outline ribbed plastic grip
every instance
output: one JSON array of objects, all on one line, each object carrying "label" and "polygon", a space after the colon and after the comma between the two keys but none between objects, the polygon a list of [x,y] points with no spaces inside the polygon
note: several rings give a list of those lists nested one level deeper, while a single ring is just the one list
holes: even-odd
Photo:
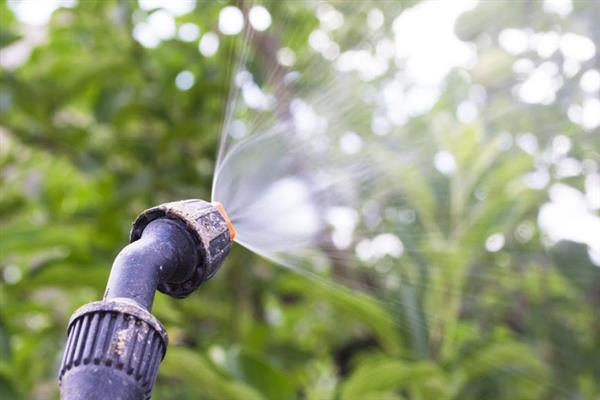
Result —
[{"label": "ribbed plastic grip", "polygon": [[127,300],[118,298],[110,301],[94,302],[80,308],[72,317],[69,325],[67,342],[59,374],[61,389],[61,399],[66,400],[92,399],[130,400],[149,399],[157,374],[158,366],[166,351],[167,345],[166,331],[160,322],[146,310]]}]

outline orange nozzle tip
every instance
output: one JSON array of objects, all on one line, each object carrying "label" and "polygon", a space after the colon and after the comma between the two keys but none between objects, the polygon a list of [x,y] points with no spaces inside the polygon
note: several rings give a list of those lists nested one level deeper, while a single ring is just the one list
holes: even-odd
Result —
[{"label": "orange nozzle tip", "polygon": [[215,201],[211,203],[219,212],[222,215],[226,222],[230,233],[230,240],[234,241],[237,232],[236,231],[224,207],[221,202]]}]

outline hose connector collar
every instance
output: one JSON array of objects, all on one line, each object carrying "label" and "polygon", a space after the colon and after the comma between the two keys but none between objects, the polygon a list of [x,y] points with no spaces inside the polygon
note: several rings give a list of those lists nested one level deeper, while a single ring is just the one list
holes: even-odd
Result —
[{"label": "hose connector collar", "polygon": [[141,213],[133,224],[130,236],[130,242],[134,242],[140,238],[145,227],[152,221],[159,218],[169,218],[182,221],[196,240],[196,247],[198,254],[198,263],[190,275],[184,281],[173,281],[161,282],[158,286],[158,290],[175,298],[184,298],[197,289],[201,283],[211,278],[217,271],[230,250],[232,242],[232,236],[229,224],[220,211],[211,203],[197,199],[190,199],[181,201],[166,203],[153,207]]}]

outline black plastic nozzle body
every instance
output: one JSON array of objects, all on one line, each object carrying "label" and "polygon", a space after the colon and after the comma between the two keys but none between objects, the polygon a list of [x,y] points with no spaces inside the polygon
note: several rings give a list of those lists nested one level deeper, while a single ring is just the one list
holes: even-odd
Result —
[{"label": "black plastic nozzle body", "polygon": [[131,243],[120,252],[114,261],[103,300],[85,305],[74,313],[69,323],[66,346],[59,373],[60,391],[62,400],[140,400],[149,398],[158,372],[158,367],[166,352],[168,340],[165,328],[150,312],[156,289],[175,297],[185,297],[216,272],[231,246],[225,220],[211,204],[200,200],[189,200],[181,202],[168,203],[146,211],[135,221],[131,234]]}]

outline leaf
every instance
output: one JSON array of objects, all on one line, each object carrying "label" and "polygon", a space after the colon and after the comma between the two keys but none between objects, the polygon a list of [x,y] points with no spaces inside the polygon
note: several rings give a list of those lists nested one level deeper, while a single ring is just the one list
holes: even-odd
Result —
[{"label": "leaf", "polygon": [[226,367],[232,376],[237,380],[241,381],[258,390],[264,395],[266,399],[276,400],[295,399],[295,390],[291,383],[291,379],[284,374],[273,367],[265,360],[258,355],[249,352],[239,348],[235,348],[228,351],[226,361]]},{"label": "leaf", "polygon": [[160,381],[166,378],[183,382],[194,389],[197,393],[205,395],[212,399],[218,400],[222,399],[241,400],[263,400],[265,398],[252,388],[244,384],[230,380],[220,375],[202,355],[185,348],[172,346],[171,345],[160,368]]},{"label": "leaf", "polygon": [[4,29],[0,29],[0,48],[3,48],[11,44],[20,39],[21,39],[22,36],[15,34],[12,32]]},{"label": "leaf", "polygon": [[300,275],[302,279],[311,282],[304,289],[315,294],[315,295],[328,301],[335,307],[340,310],[345,312],[354,319],[368,325],[376,335],[383,347],[392,354],[400,354],[402,346],[402,340],[396,318],[393,313],[384,306],[384,304],[369,295],[351,290],[337,283],[314,279],[312,280],[306,276]]},{"label": "leaf", "polygon": [[474,355],[459,362],[462,377],[463,387],[461,398],[481,398],[489,391],[491,387],[496,389],[498,398],[507,399],[519,398],[526,399],[537,399],[546,390],[550,376],[542,360],[527,346],[519,342],[507,341],[508,342],[492,343],[487,347],[478,351]]},{"label": "leaf", "polygon": [[340,400],[347,400],[362,399],[366,396],[380,396],[384,393],[396,392],[403,389],[417,393],[427,393],[428,398],[441,399],[445,395],[440,372],[434,364],[427,362],[412,363],[408,364],[398,360],[388,359],[374,362],[370,361],[359,367],[341,387]]}]

